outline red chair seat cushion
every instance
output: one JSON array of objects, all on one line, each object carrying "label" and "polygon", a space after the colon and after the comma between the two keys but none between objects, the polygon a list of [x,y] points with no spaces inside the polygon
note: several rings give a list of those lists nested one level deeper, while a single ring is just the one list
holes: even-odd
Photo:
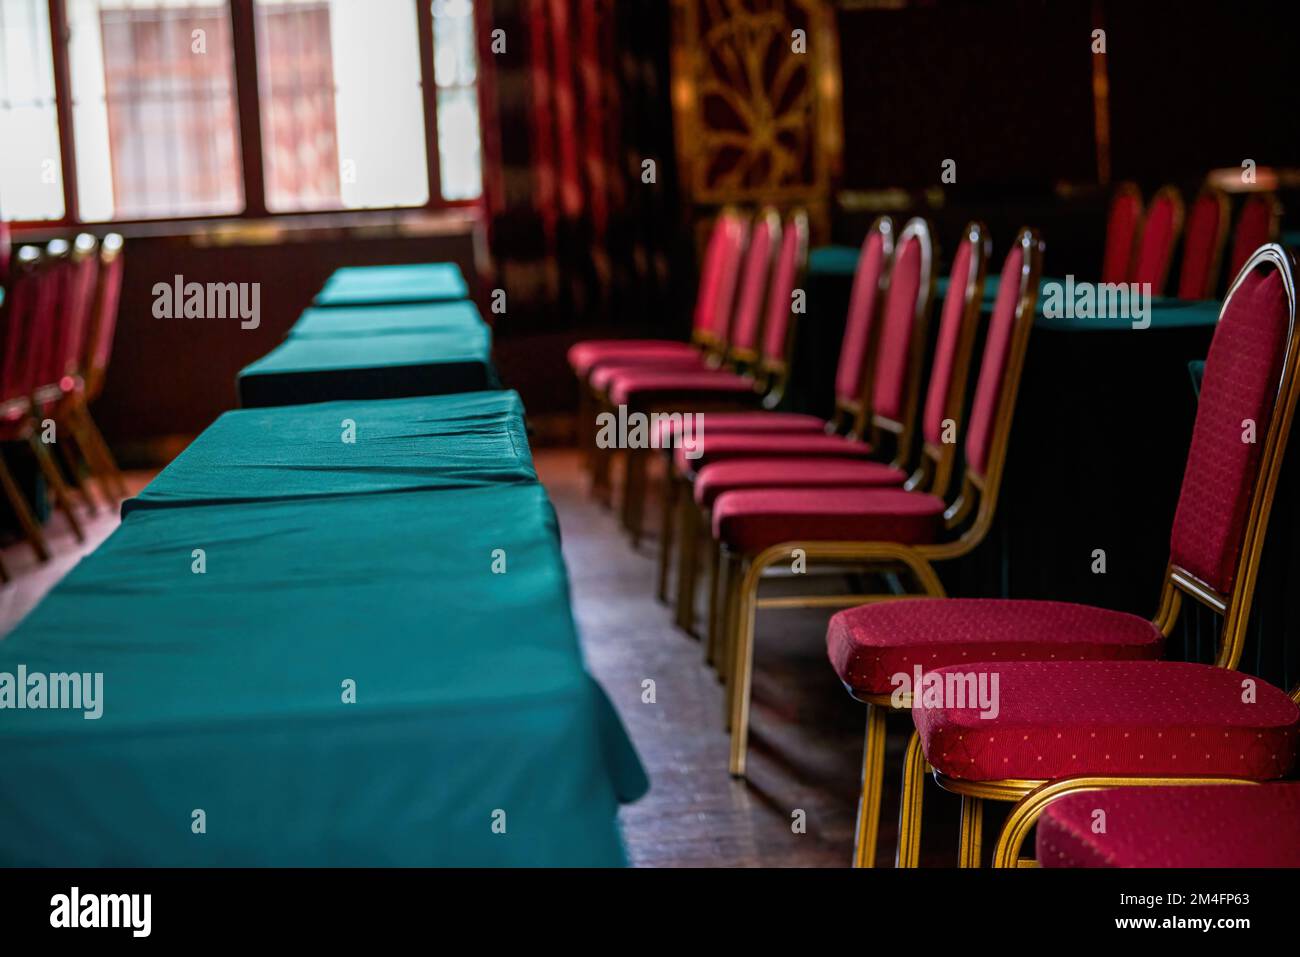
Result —
[{"label": "red chair seat cushion", "polygon": [[[1045,867],[1234,868],[1257,867],[1300,867],[1300,782],[1261,785],[1228,785],[1125,787],[1068,795],[1050,804],[1038,820],[1036,842],[1038,863]],[[1105,825],[1102,833],[1094,833],[1095,823],[1103,819]]]},{"label": "red chair seat cushion", "polygon": [[804,457],[831,457],[861,459],[871,456],[872,448],[868,443],[848,439],[839,435],[820,433],[726,433],[718,435],[709,433],[707,420],[701,447],[696,458],[687,460],[682,449],[678,450],[674,457],[677,470],[684,475],[698,471],[710,463],[741,458]]},{"label": "red chair seat cushion", "polygon": [[883,541],[916,544],[934,541],[941,527],[944,502],[936,496],[894,489],[835,489],[772,489],[732,491],[719,496],[713,505],[713,533],[716,539],[733,549],[752,554],[779,543],[794,541]]},{"label": "red chair seat cushion", "polygon": [[661,358],[685,354],[698,355],[698,351],[689,343],[671,340],[647,339],[604,339],[580,341],[569,348],[567,355],[570,366],[580,378],[585,378],[594,366],[601,363],[619,360],[639,361],[642,357],[657,357]]},{"label": "red chair seat cushion", "polygon": [[992,599],[938,599],[924,598],[874,603],[844,610],[831,617],[827,633],[828,656],[842,682],[855,694],[890,694],[898,686],[890,680],[899,673],[911,676],[917,664],[927,671],[946,666],[975,662],[1003,662],[1025,660],[1158,659],[1163,647],[1163,635],[1151,621],[1131,614],[1066,602]]},{"label": "red chair seat cushion", "polygon": [[[786,433],[790,432],[813,433],[823,432],[827,423],[817,416],[795,413],[774,412],[763,410],[744,410],[733,412],[716,411],[703,413],[706,434],[717,434],[737,432],[745,433],[768,432]],[[680,425],[671,420],[664,420],[660,423],[658,436],[660,448],[672,444],[667,439],[678,434]]]},{"label": "red chair seat cushion", "polygon": [[[951,777],[969,780],[1054,779],[1076,775],[1196,775],[1269,779],[1283,776],[1294,764],[1300,708],[1278,688],[1235,671],[1194,663],[1159,661],[1024,662],[995,663],[976,669],[958,665],[934,670],[936,676],[977,672],[986,673],[990,692],[997,677],[997,715],[985,718],[977,705],[927,707],[923,697],[913,694],[913,716],[927,759],[935,769]],[[1248,689],[1253,689],[1255,701],[1244,702]]]},{"label": "red chair seat cushion", "polygon": [[751,378],[726,371],[703,368],[684,368],[679,370],[630,369],[612,379],[608,387],[608,399],[615,405],[637,405],[666,402],[715,399],[721,397],[737,400],[744,399],[757,402],[760,397]]},{"label": "red chair seat cushion", "polygon": [[694,497],[697,504],[710,509],[718,496],[726,492],[745,489],[773,489],[900,486],[906,481],[907,473],[891,465],[867,460],[793,457],[789,458],[753,458],[731,459],[709,464],[699,471],[694,480]]},{"label": "red chair seat cushion", "polygon": [[647,371],[703,370],[707,368],[702,354],[693,350],[666,355],[648,352],[638,357],[629,357],[599,362],[591,369],[587,380],[594,391],[604,392],[616,377],[632,372]]}]

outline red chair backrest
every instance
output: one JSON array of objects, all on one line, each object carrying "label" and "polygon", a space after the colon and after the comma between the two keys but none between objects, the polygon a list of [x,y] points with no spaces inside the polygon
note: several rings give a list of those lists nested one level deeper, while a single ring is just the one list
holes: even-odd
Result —
[{"label": "red chair backrest", "polygon": [[1196,300],[1212,297],[1217,283],[1218,268],[1226,235],[1227,201],[1224,193],[1214,189],[1203,189],[1196,199],[1188,216],[1183,247],[1183,255],[1177,293],[1179,299]]},{"label": "red chair backrest", "polygon": [[1102,274],[1102,283],[1120,283],[1129,282],[1137,228],[1142,214],[1142,200],[1136,186],[1131,183],[1124,183],[1117,188],[1110,205],[1107,223]]},{"label": "red chair backrest", "polygon": [[0,283],[5,282],[9,273],[11,258],[11,238],[9,224],[0,217]]},{"label": "red chair backrest", "polygon": [[965,395],[956,394],[964,390],[968,360],[971,325],[983,296],[984,273],[988,244],[983,226],[978,223],[970,223],[955,253],[937,335],[922,418],[922,435],[925,442],[938,446],[943,441],[943,420],[959,410]]},{"label": "red chair backrest", "polygon": [[772,272],[767,304],[767,314],[763,329],[762,357],[766,362],[785,364],[791,345],[792,322],[795,315],[793,297],[796,285],[807,264],[809,230],[807,216],[803,211],[795,211],[789,217],[782,231],[781,242]]},{"label": "red chair backrest", "polygon": [[[982,478],[990,476],[992,466],[1001,464],[1001,458],[994,459],[995,445],[1000,439],[1004,442],[1016,396],[1020,370],[1015,349],[1018,327],[1023,328],[1025,336],[1032,325],[1043,246],[1033,229],[1022,229],[1005,259],[991,316],[988,322],[982,356],[964,443],[967,470]],[[1019,353],[1019,362],[1023,363],[1023,353]]]},{"label": "red chair backrest", "polygon": [[717,307],[722,291],[722,283],[729,251],[736,243],[736,212],[725,208],[714,222],[705,251],[702,264],[692,324],[693,332],[697,339],[708,342],[718,342],[725,338],[725,317],[719,317]]},{"label": "red chair backrest", "polygon": [[892,220],[885,215],[874,222],[862,245],[857,262],[837,367],[834,392],[837,405],[852,408],[859,402],[866,385],[864,378],[868,371],[872,332],[886,286],[894,252],[894,229]]},{"label": "red chair backrest", "polygon": [[1229,273],[1234,281],[1249,258],[1262,246],[1276,239],[1280,212],[1280,207],[1275,197],[1269,193],[1248,194],[1240,209],[1234,230]]},{"label": "red chair backrest", "polygon": [[43,279],[41,272],[40,252],[35,246],[21,248],[11,262],[11,269],[6,288],[6,295],[0,315],[0,402],[7,402],[27,396],[30,391],[28,371],[32,331]]},{"label": "red chair backrest", "polygon": [[1279,246],[1269,244],[1256,252],[1236,279],[1225,300],[1205,364],[1193,434],[1171,535],[1171,561],[1223,595],[1232,590],[1242,557],[1245,528],[1262,470],[1262,453],[1271,439],[1269,429],[1285,383],[1284,366],[1293,373],[1295,355],[1291,355],[1296,303],[1291,257]]},{"label": "red chair backrest", "polygon": [[100,261],[90,325],[86,338],[87,351],[82,363],[82,371],[87,399],[94,399],[101,391],[112,351],[115,333],[124,264],[123,239],[118,233],[106,235],[100,244]]},{"label": "red chair backrest", "polygon": [[67,297],[60,320],[63,330],[60,341],[59,360],[60,379],[81,373],[88,327],[91,322],[99,268],[98,243],[91,234],[80,234],[74,244]]},{"label": "red chair backrest", "polygon": [[913,360],[917,350],[924,349],[922,325],[931,289],[932,243],[928,226],[922,219],[912,219],[906,226],[900,236],[892,266],[874,364],[872,414],[900,423],[905,417],[910,374],[917,364]]},{"label": "red chair backrest", "polygon": [[1182,227],[1183,205],[1178,191],[1173,186],[1164,186],[1156,193],[1148,207],[1142,229],[1131,281],[1140,284],[1150,284],[1153,295],[1163,295],[1174,248]]},{"label": "red chair backrest", "polygon": [[731,354],[742,361],[754,361],[758,356],[769,281],[776,252],[780,244],[781,224],[779,214],[773,209],[769,208],[760,212],[752,228],[740,276],[737,304],[734,317],[731,341]]}]

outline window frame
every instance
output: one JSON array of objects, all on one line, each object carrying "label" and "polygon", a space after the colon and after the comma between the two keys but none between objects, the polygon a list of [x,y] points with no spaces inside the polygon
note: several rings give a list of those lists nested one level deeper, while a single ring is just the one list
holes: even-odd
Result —
[{"label": "window frame", "polygon": [[[229,0],[232,35],[232,63],[234,72],[236,129],[245,206],[240,212],[139,218],[120,218],[86,223],[80,215],[71,94],[71,74],[66,0],[46,0],[49,15],[57,124],[65,215],[58,219],[16,220],[9,222],[14,231],[83,227],[94,228],[175,223],[181,233],[225,222],[290,219],[299,221],[382,214],[422,213],[474,209],[484,205],[484,196],[460,200],[442,199],[437,119],[437,92],[434,63],[434,21],[431,0],[415,0],[420,61],[428,199],[424,204],[354,209],[343,207],[275,212],[267,208],[262,147],[261,108],[256,44],[254,0]],[[483,62],[481,39],[487,16],[487,0],[476,0],[474,7],[478,77],[475,87],[480,101],[480,138],[487,139],[483,130],[485,74],[490,65]]]}]

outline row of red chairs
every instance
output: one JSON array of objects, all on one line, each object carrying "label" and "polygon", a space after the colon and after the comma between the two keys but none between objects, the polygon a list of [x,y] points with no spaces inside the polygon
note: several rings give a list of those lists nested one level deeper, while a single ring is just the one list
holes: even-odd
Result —
[{"label": "row of red chairs", "polygon": [[[1177,188],[1169,184],[1158,189],[1145,209],[1138,186],[1127,181],[1116,188],[1109,207],[1101,282],[1110,283],[1149,283],[1154,295],[1164,295],[1178,243],[1182,239],[1182,259],[1175,294],[1178,299],[1193,300],[1216,298],[1231,214],[1231,204],[1226,193],[1208,183],[1200,189],[1188,213]],[[1282,207],[1272,192],[1249,193],[1239,205],[1228,264],[1228,276],[1236,276],[1256,249],[1277,239]]]},{"label": "row of red chairs", "polygon": [[[101,240],[83,232],[71,242],[56,238],[42,247],[23,245],[0,263],[0,283],[5,291],[0,311],[0,442],[27,442],[59,510],[63,512],[77,541],[85,539],[73,500],[75,495],[89,514],[97,509],[86,477],[93,477],[106,503],[126,497],[126,487],[112,455],[90,413],[89,404],[101,393],[113,343],[123,267],[123,239],[110,233]],[[44,532],[1,454],[0,483],[38,560],[47,561],[50,553]],[[49,450],[51,445],[58,449],[71,486]],[[6,582],[10,577],[0,562],[0,574]]]},{"label": "row of red chairs", "polygon": [[[879,219],[863,244],[836,376],[835,420],[752,409],[763,383],[740,368],[753,337],[744,291],[769,284],[768,300],[780,309],[781,270],[759,270],[770,240],[737,253],[746,224],[726,213],[706,250],[693,347],[653,341],[580,343],[569,355],[590,402],[648,412],[696,411],[740,376],[735,413],[707,412],[702,454],[670,453],[659,589],[665,598],[674,535],[678,535],[678,621],[693,627],[697,537],[711,546],[707,656],[727,685],[732,774],[745,773],[755,617],[764,608],[854,605],[833,618],[826,638],[832,666],[868,712],[855,864],[875,863],[888,715],[905,713],[916,725],[905,763],[897,862],[912,866],[918,857],[922,777],[930,769],[941,786],[963,796],[959,863],[978,865],[984,800],[1016,801],[993,855],[994,864],[1017,864],[1027,830],[1047,811],[1038,842],[1043,863],[1133,863],[1134,821],[1179,823],[1217,809],[1251,806],[1256,813],[1217,822],[1222,841],[1203,841],[1209,859],[1222,863],[1226,841],[1240,863],[1273,863],[1300,826],[1296,788],[1271,784],[1246,798],[1220,788],[1208,795],[1187,785],[1275,781],[1293,772],[1300,729],[1300,698],[1236,673],[1268,514],[1296,397],[1297,332],[1292,258],[1278,246],[1265,245],[1248,258],[1229,292],[1211,350],[1158,613],[1154,621],[1069,603],[946,598],[934,564],[972,552],[992,527],[1019,380],[1035,310],[1043,245],[1032,229],[1021,230],[1004,262],[969,404],[965,382],[980,312],[990,243],[981,224],[969,225],[956,251],[922,406],[921,381],[936,257],[927,224],[913,219],[896,238],[891,221]],[[812,565],[894,573],[917,596],[902,602],[893,587],[858,596],[797,595],[800,576],[786,577],[781,598],[759,598],[764,572],[785,565],[797,572]],[[1200,601],[1223,619],[1215,666],[1156,661],[1184,601]],[[1002,704],[997,716],[897,692],[896,676],[918,668],[949,683],[997,673]],[[1080,799],[1118,808],[1130,826],[1112,838],[1078,828]],[[1125,794],[1077,798],[1098,788],[1146,786],[1142,817]],[[638,494],[639,450],[629,450],[624,505]],[[1261,442],[1243,442],[1242,420],[1256,421]],[[726,288],[737,271],[741,296],[733,311]],[[1282,842],[1258,839],[1263,820]],[[1172,798],[1155,785],[1177,785]],[[919,428],[919,451],[908,439]]]}]

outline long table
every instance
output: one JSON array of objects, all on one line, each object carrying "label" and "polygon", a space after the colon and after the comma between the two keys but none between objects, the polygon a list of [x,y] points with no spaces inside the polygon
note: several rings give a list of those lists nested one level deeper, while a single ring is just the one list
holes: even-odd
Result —
[{"label": "long table", "polygon": [[626,862],[615,818],[619,802],[637,799],[649,783],[610,701],[583,668],[552,506],[535,477],[514,392],[370,402],[354,401],[228,412],[125,508],[124,524],[0,644],[0,672],[102,674],[102,717],[89,721],[77,710],[0,711],[0,863],[39,865],[540,865],[615,866]]},{"label": "long table", "polygon": [[470,291],[460,269],[454,263],[423,263],[339,268],[331,275],[315,298],[315,304],[325,306],[342,306],[364,304],[386,304],[466,299]]}]

